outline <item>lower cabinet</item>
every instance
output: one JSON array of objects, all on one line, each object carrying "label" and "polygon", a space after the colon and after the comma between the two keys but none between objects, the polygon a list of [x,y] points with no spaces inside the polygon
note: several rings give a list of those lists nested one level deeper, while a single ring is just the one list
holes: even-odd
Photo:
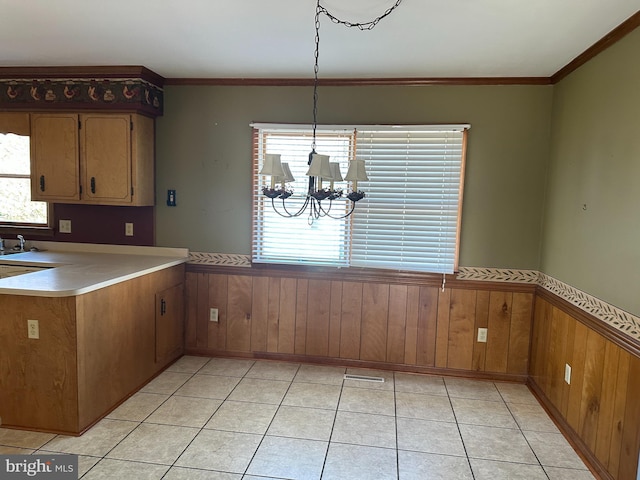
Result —
[{"label": "lower cabinet", "polygon": [[181,283],[156,294],[155,337],[156,341],[155,346],[155,362],[162,364],[172,360],[181,355],[184,349],[184,284]]},{"label": "lower cabinet", "polygon": [[[2,426],[78,435],[105,415],[183,353],[183,302],[182,295],[185,276],[184,265],[178,265],[75,297],[43,297],[0,295],[0,419]],[[27,335],[27,320],[39,320],[39,339],[30,339]]]}]

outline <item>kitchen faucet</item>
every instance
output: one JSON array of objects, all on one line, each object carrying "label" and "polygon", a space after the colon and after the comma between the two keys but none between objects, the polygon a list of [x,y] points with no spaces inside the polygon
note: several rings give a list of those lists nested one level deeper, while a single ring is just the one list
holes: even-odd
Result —
[{"label": "kitchen faucet", "polygon": [[19,246],[20,252],[24,252],[25,240],[23,235],[17,235],[17,238],[19,242]]}]

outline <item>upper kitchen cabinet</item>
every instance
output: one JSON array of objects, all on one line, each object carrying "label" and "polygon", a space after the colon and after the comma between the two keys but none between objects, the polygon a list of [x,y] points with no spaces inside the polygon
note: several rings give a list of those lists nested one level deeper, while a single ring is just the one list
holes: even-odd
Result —
[{"label": "upper kitchen cabinet", "polygon": [[137,114],[93,113],[79,114],[40,113],[31,115],[32,199],[60,203],[75,203],[109,205],[149,206],[154,204],[154,119]]},{"label": "upper kitchen cabinet", "polygon": [[78,126],[78,116],[74,114],[31,114],[31,180],[32,200],[67,203],[80,201],[80,192]]}]

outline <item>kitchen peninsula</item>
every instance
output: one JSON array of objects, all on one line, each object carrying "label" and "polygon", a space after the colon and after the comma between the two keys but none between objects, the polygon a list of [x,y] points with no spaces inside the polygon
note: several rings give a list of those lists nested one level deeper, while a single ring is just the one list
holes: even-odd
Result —
[{"label": "kitchen peninsula", "polygon": [[183,311],[184,267],[188,254],[186,249],[34,242],[39,251],[0,256],[0,264],[15,267],[39,267],[37,271],[0,279],[0,422],[2,426],[72,434],[82,433],[183,353]]}]

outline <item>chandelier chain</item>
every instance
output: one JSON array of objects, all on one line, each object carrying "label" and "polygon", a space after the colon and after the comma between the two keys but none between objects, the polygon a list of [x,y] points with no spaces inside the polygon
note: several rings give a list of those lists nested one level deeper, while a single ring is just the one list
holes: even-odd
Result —
[{"label": "chandelier chain", "polygon": [[357,23],[339,19],[328,11],[325,7],[321,5],[320,0],[317,0],[315,15],[315,39],[314,62],[314,82],[313,105],[313,120],[312,151],[315,151],[316,143],[318,91],[319,53],[319,44],[320,14],[326,15],[333,23],[343,25],[350,28],[355,27],[362,31],[367,30],[371,30],[383,19],[389,15],[401,4],[403,0],[398,0],[381,15],[372,20],[367,22]]}]

